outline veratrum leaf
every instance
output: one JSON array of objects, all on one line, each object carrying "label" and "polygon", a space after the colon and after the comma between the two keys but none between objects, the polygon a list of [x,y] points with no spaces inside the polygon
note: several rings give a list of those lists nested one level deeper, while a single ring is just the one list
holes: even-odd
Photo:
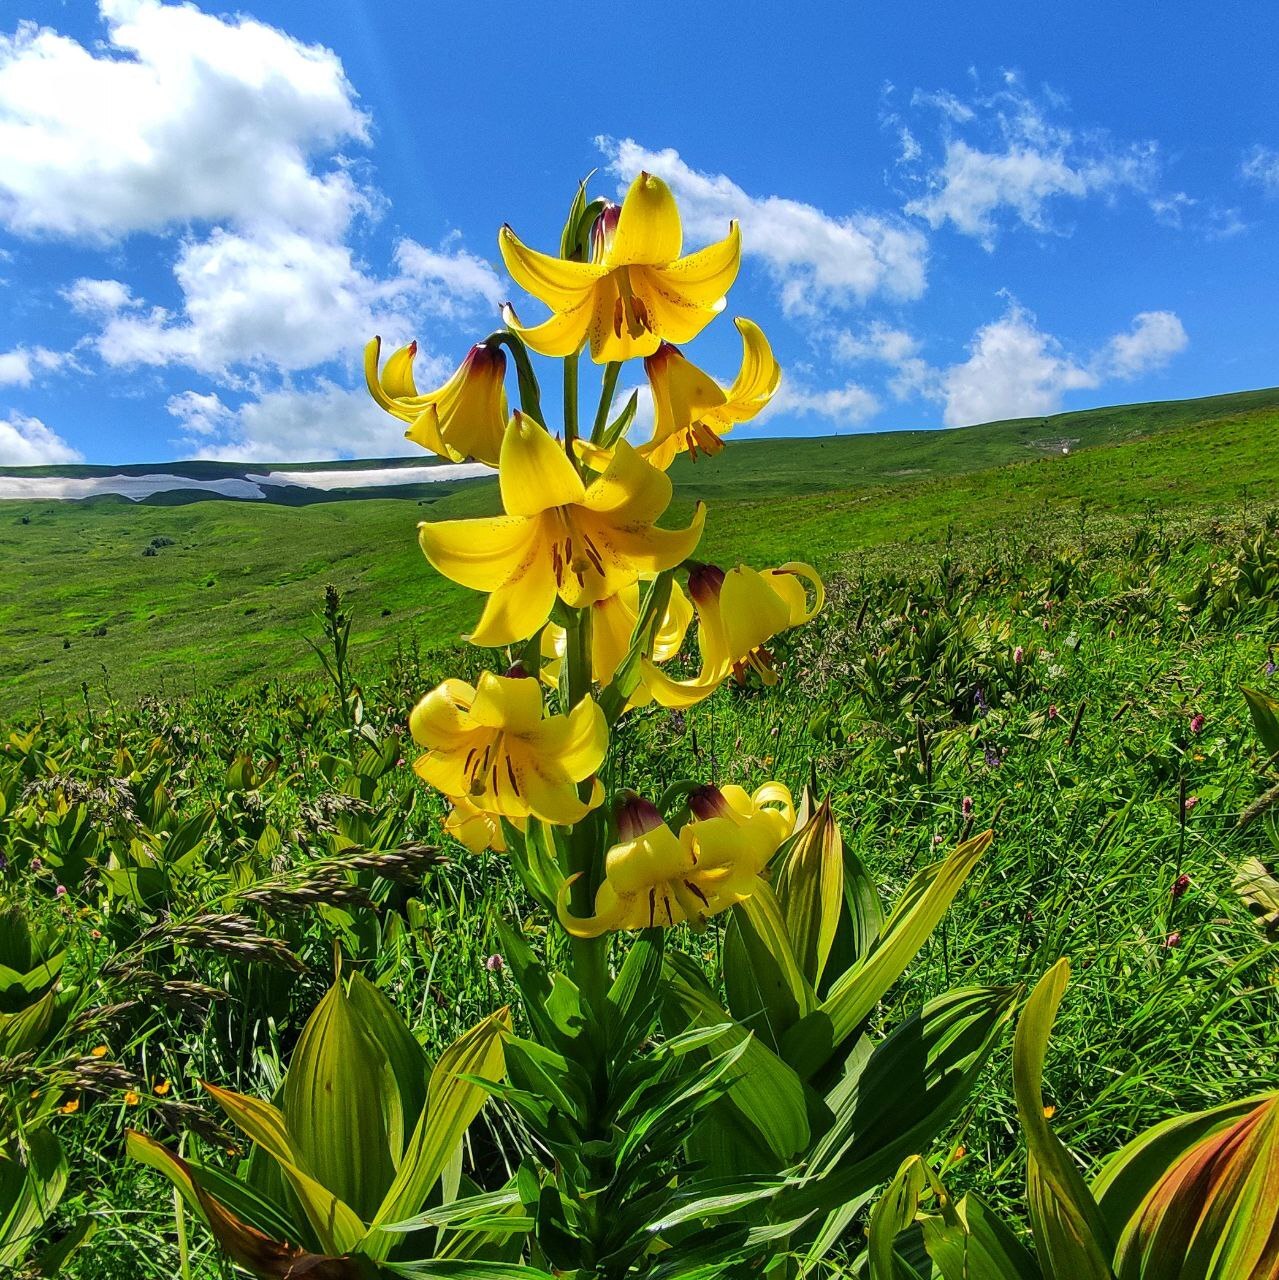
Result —
[{"label": "veratrum leaf", "polygon": [[776,892],[792,947],[804,977],[815,989],[821,980],[835,939],[844,899],[844,855],[843,840],[827,798],[774,859]]},{"label": "veratrum leaf", "polygon": [[735,1018],[777,1048],[786,1031],[817,1005],[815,995],[804,975],[793,950],[782,911],[770,887],[761,880],[749,898],[734,907],[724,946],[723,969],[729,1008]]},{"label": "veratrum leaf", "polygon": [[353,1249],[365,1233],[365,1226],[353,1209],[315,1178],[292,1145],[281,1112],[269,1103],[210,1085],[206,1081],[204,1087],[242,1131],[261,1147],[276,1161],[302,1206],[321,1246],[326,1253],[343,1254]]},{"label": "veratrum leaf", "polygon": [[1096,1204],[1068,1152],[1050,1128],[1044,1114],[1042,1075],[1049,1035],[1069,977],[1069,962],[1063,958],[1040,979],[1023,1009],[1015,1035],[1013,1061],[1014,1090],[1020,1123],[1028,1146],[1027,1192],[1038,1257],[1046,1280],[1115,1280],[1110,1261],[1114,1253],[1111,1236]]},{"label": "veratrum leaf", "polygon": [[829,1210],[873,1188],[909,1155],[924,1148],[961,1107],[1010,1018],[1018,992],[1015,988],[974,988],[955,990],[925,1004],[921,1010],[895,1028],[857,1067],[837,1083],[825,1100],[836,1119],[815,1146],[808,1163],[810,1183],[783,1200],[783,1211]]},{"label": "veratrum leaf", "polygon": [[1173,1162],[1146,1195],[1121,1234],[1114,1261],[1119,1280],[1149,1280],[1174,1275],[1180,1280],[1272,1280],[1279,1272],[1279,1093],[1274,1093],[1239,1118],[1202,1138]]},{"label": "veratrum leaf", "polygon": [[28,1151],[25,1163],[6,1155],[0,1155],[0,1266],[16,1268],[27,1260],[41,1226],[53,1213],[66,1187],[68,1176],[67,1161],[58,1139],[48,1128],[40,1127],[27,1132]]},{"label": "veratrum leaf", "polygon": [[873,947],[865,957],[837,979],[817,1009],[791,1028],[783,1039],[781,1056],[808,1080],[828,1062],[838,1047],[860,1026],[924,944],[993,838],[991,832],[986,832],[958,846],[944,861],[920,872],[909,885]]},{"label": "veratrum leaf", "polygon": [[436,1181],[440,1178],[466,1130],[489,1096],[485,1089],[463,1076],[498,1081],[504,1076],[503,1042],[511,1033],[510,1009],[502,1008],[465,1033],[442,1054],[431,1075],[427,1104],[408,1144],[398,1172],[374,1218],[371,1230],[360,1251],[382,1262],[399,1239],[393,1232],[380,1230],[384,1225],[401,1221],[419,1212]]},{"label": "veratrum leaf", "polygon": [[306,1023],[290,1062],[283,1088],[282,1111],[291,1147],[318,1182],[350,1206],[365,1223],[371,1220],[394,1177],[390,1135],[404,1131],[400,1092],[387,1052],[377,1043],[364,1019],[356,1012],[339,975]]},{"label": "veratrum leaf", "polygon": [[1265,693],[1242,685],[1241,690],[1249,709],[1256,731],[1269,760],[1273,761],[1279,753],[1279,702]]},{"label": "veratrum leaf", "polygon": [[[742,1057],[730,1068],[727,1095],[720,1106],[731,1105],[730,1116],[739,1116],[746,1121],[781,1164],[789,1161],[808,1144],[810,1135],[803,1083],[792,1069],[738,1023],[734,1023],[706,988],[701,976],[673,966],[670,971],[670,994],[694,1027],[723,1027],[722,1033],[706,1048],[711,1055],[745,1043]],[[709,1126],[720,1125],[723,1112],[717,1108],[704,1123]]]}]

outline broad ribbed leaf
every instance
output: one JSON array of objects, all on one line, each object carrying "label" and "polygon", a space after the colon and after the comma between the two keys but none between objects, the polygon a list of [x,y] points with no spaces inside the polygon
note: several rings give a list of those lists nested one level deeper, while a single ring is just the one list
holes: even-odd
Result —
[{"label": "broad ribbed leaf", "polygon": [[396,1174],[391,1153],[391,1134],[403,1133],[404,1123],[397,1081],[387,1054],[353,1006],[340,975],[308,1019],[291,1059],[283,1089],[282,1112],[291,1147],[318,1182],[350,1206],[365,1223],[371,1220]]},{"label": "broad ribbed leaf", "polygon": [[1152,1280],[1175,1275],[1180,1280],[1272,1280],[1279,1272],[1279,1093],[1274,1093],[1240,1118],[1204,1137],[1172,1163],[1144,1199],[1120,1235],[1114,1266],[1120,1280]]},{"label": "broad ribbed leaf", "polygon": [[1040,979],[1022,1011],[1014,1041],[1013,1077],[1018,1114],[1029,1152],[1027,1173],[1028,1203],[1040,1264],[1046,1280],[1115,1280],[1110,1263],[1114,1251],[1111,1235],[1073,1160],[1051,1129],[1044,1114],[1042,1075],[1049,1035],[1069,977],[1069,962],[1063,958]]},{"label": "broad ribbed leaf", "polygon": [[827,798],[791,839],[774,861],[777,897],[794,953],[804,976],[815,990],[820,982],[834,943],[844,903],[844,855],[843,840]]},{"label": "broad ribbed leaf", "polygon": [[781,1163],[788,1162],[808,1145],[810,1134],[803,1084],[793,1070],[739,1024],[733,1022],[696,975],[687,975],[678,969],[671,970],[670,993],[692,1026],[725,1028],[707,1048],[713,1055],[745,1043],[744,1055],[731,1070],[726,1098],[706,1122],[710,1126],[721,1125],[725,1102],[732,1108],[727,1117],[737,1123],[744,1119]]},{"label": "broad ribbed leaf", "polygon": [[923,1150],[960,1109],[1010,1018],[1018,991],[1011,988],[973,988],[956,990],[927,1003],[875,1047],[858,1067],[846,1075],[825,1099],[835,1121],[815,1147],[807,1164],[811,1182],[785,1201],[787,1212],[815,1209],[825,1212],[872,1188],[912,1153]]},{"label": "broad ribbed leaf", "polygon": [[503,1041],[511,1034],[510,1010],[504,1008],[490,1015],[444,1051],[431,1074],[427,1104],[416,1127],[394,1181],[377,1211],[362,1252],[382,1261],[399,1238],[382,1227],[419,1212],[429,1192],[444,1171],[466,1130],[489,1096],[486,1090],[466,1077],[497,1081],[504,1075]]},{"label": "broad ribbed leaf", "polygon": [[392,1110],[390,1118],[395,1123],[388,1133],[389,1150],[393,1165],[398,1168],[405,1143],[425,1105],[429,1072],[429,1063],[423,1050],[390,1000],[358,971],[350,978],[347,994],[351,1007],[372,1039],[386,1057],[399,1094],[399,1107]]},{"label": "broad ribbed leaf", "polygon": [[264,1101],[218,1088],[206,1083],[205,1088],[243,1132],[266,1151],[277,1163],[297,1196],[322,1248],[326,1253],[341,1254],[353,1250],[365,1233],[364,1224],[351,1207],[318,1181],[290,1140],[281,1111]]},{"label": "broad ribbed leaf", "polygon": [[247,1222],[198,1183],[187,1163],[162,1145],[134,1130],[127,1134],[126,1150],[131,1157],[165,1174],[209,1227],[221,1247],[234,1262],[262,1280],[290,1280],[304,1276],[309,1280],[367,1280],[368,1272],[357,1259],[316,1254],[280,1238],[275,1238]]},{"label": "broad ribbed leaf", "polygon": [[944,861],[920,872],[908,887],[871,951],[836,981],[818,1008],[790,1029],[783,1040],[782,1055],[806,1080],[820,1070],[849,1035],[856,1031],[927,940],[993,838],[988,831],[958,846]]},{"label": "broad ribbed leaf", "polygon": [[1265,693],[1242,685],[1241,690],[1249,709],[1255,729],[1269,759],[1274,760],[1279,753],[1279,701]]},{"label": "broad ribbed leaf", "polygon": [[734,906],[724,945],[723,970],[729,1009],[735,1018],[776,1048],[789,1028],[815,1008],[816,998],[811,986],[805,978],[790,942],[782,911],[770,887],[761,881],[747,900]]},{"label": "broad ribbed leaf", "polygon": [[27,1150],[25,1162],[0,1154],[0,1266],[16,1268],[31,1256],[35,1239],[43,1224],[53,1213],[66,1187],[68,1175],[67,1161],[57,1137],[47,1128],[41,1127],[26,1132]]}]

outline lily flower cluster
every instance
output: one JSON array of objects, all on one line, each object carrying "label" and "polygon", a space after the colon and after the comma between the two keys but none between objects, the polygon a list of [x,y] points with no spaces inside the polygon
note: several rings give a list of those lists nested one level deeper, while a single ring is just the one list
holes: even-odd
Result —
[{"label": "lily flower cluster", "polygon": [[[526,326],[508,303],[503,327],[473,347],[443,387],[422,394],[413,377],[416,343],[396,350],[383,363],[379,338],[367,344],[365,359],[369,391],[380,406],[406,424],[406,437],[449,461],[477,460],[497,469],[500,515],[421,523],[418,541],[439,573],[487,597],[467,638],[478,647],[507,652],[475,685],[449,678],[422,698],[411,715],[410,732],[423,751],[414,768],[451,806],[445,829],[469,849],[506,851],[570,934],[584,940],[619,931],[704,921],[749,897],[796,821],[790,792],[772,781],[749,793],[736,784],[683,783],[681,821],[672,826],[652,802],[622,790],[610,812],[604,804],[611,728],[628,709],[654,703],[671,709],[693,707],[729,680],[776,683],[773,637],[812,619],[824,604],[824,586],[812,566],[795,562],[764,570],[695,560],[707,514],[699,502],[683,524],[669,522],[674,487],[667,470],[682,453],[697,461],[721,452],[727,432],[758,415],[779,387],[780,368],[760,327],[742,316],[734,320],[742,341],[741,365],[731,383],[722,386],[680,350],[719,315],[740,267],[741,241],[735,221],[724,239],[686,255],[675,197],[658,177],[641,172],[619,206],[578,193],[556,255],[537,252],[503,226],[498,246],[512,278],[551,312],[545,320]],[[651,438],[631,440],[636,397],[614,404],[622,365],[641,360],[655,410]],[[564,417],[560,431],[545,419],[530,351],[564,361]],[[602,371],[599,407],[588,432],[578,423],[579,366],[584,350]],[[518,409],[507,407],[508,352],[518,380]]]}]

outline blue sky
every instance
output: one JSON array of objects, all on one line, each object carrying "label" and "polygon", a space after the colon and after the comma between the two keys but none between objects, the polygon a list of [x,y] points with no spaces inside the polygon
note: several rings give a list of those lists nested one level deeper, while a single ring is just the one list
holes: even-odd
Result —
[{"label": "blue sky", "polygon": [[742,221],[745,264],[726,311],[685,353],[725,382],[736,372],[739,342],[727,316],[747,314],[766,329],[785,371],[782,391],[753,431],[785,435],[943,426],[1108,403],[1206,394],[1278,383],[1279,135],[1272,90],[1279,12],[1274,6],[789,4],[667,4],[394,5],[363,0],[252,0],[240,11],[138,0],[26,2],[0,20],[0,464],[151,461],[194,456],[278,460],[407,454],[399,426],[365,401],[358,359],[367,336],[420,340],[419,385],[444,377],[512,295],[526,322],[544,313],[503,275],[494,236],[505,220],[530,244],[552,250],[576,180],[594,168],[593,191],[614,196],[640,167],[660,173],[677,191],[691,247],[722,236],[732,216]]}]

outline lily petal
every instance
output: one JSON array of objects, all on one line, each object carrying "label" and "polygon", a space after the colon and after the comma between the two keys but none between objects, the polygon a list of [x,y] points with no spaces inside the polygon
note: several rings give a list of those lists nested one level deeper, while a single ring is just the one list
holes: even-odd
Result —
[{"label": "lily petal", "polygon": [[604,264],[576,262],[536,251],[523,244],[509,226],[504,226],[499,233],[499,249],[510,275],[523,288],[557,312],[575,307],[609,269]]},{"label": "lily petal", "polygon": [[503,507],[508,516],[533,516],[555,507],[581,503],[586,493],[582,480],[563,448],[539,423],[517,411],[508,426],[502,444],[499,478]]},{"label": "lily petal", "polygon": [[605,257],[605,265],[609,268],[633,264],[666,264],[678,258],[682,245],[682,227],[676,203],[670,189],[662,179],[642,171],[633,181],[624,199],[611,245]]},{"label": "lily petal", "polygon": [[508,583],[520,573],[530,553],[530,536],[533,531],[531,518],[517,515],[474,519],[464,519],[421,523],[418,528],[419,542],[428,560],[440,573],[475,591],[493,591]]}]

